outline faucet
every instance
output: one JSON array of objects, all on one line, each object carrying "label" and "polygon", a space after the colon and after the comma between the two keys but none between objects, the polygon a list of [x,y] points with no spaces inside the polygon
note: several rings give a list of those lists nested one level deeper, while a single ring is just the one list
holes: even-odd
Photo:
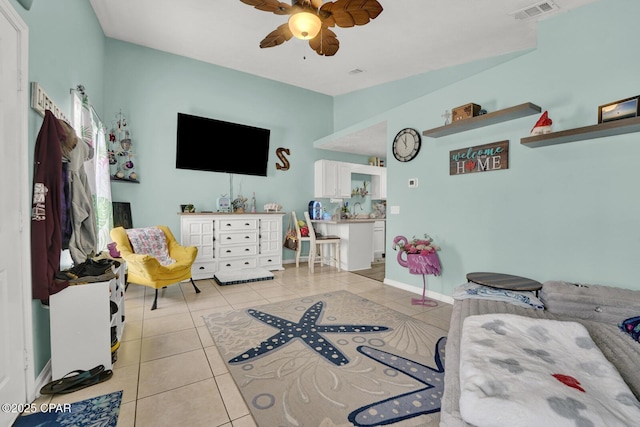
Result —
[{"label": "faucet", "polygon": [[353,215],[357,217],[356,206],[359,206],[361,212],[363,212],[363,210],[362,206],[360,202],[355,202],[357,203],[354,203],[353,211]]}]

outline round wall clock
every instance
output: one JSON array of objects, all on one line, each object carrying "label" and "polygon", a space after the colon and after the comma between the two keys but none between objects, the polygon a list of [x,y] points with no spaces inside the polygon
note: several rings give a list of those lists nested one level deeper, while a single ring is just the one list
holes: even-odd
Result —
[{"label": "round wall clock", "polygon": [[394,158],[402,162],[408,162],[416,157],[421,147],[421,138],[419,133],[415,130],[411,128],[402,129],[395,137],[392,146]]}]

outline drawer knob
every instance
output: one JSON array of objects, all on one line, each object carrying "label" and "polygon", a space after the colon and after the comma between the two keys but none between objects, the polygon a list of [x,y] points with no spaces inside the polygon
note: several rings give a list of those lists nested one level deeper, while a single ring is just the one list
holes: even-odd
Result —
[{"label": "drawer knob", "polygon": [[232,265],[230,264],[225,265],[228,267],[229,267]]},{"label": "drawer knob", "polygon": [[227,237],[227,240],[231,240],[232,238],[231,237]]},{"label": "drawer knob", "polygon": [[249,248],[245,248],[245,251],[248,252],[251,250]]},{"label": "drawer knob", "polygon": [[231,250],[227,250],[226,253],[231,253],[232,251]]},{"label": "drawer knob", "polygon": [[198,268],[201,270],[204,270],[205,268],[206,267],[202,266]]}]

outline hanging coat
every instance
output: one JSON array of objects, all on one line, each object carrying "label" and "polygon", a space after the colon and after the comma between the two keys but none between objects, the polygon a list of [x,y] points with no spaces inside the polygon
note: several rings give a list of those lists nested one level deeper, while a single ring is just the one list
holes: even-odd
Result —
[{"label": "hanging coat", "polygon": [[46,110],[44,119],[36,141],[34,156],[34,170],[32,203],[31,234],[32,298],[48,303],[49,296],[62,290],[68,286],[68,281],[55,281],[54,276],[60,267],[60,258],[62,247],[61,218],[61,202],[62,158],[61,143],[65,137],[65,133],[60,123],[50,110]]},{"label": "hanging coat", "polygon": [[81,139],[69,155],[69,175],[71,195],[71,218],[72,234],[69,243],[70,254],[75,264],[79,264],[96,255],[97,239],[97,225],[92,195],[84,163],[94,157],[94,149]]}]

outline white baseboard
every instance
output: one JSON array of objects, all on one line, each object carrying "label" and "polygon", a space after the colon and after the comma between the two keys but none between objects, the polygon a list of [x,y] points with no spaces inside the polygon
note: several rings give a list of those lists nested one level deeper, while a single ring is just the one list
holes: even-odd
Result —
[{"label": "white baseboard", "polygon": [[42,387],[52,381],[52,375],[51,358],[49,360],[38,376],[35,381],[35,385],[34,396],[29,396],[32,402],[40,396],[40,391]]},{"label": "white baseboard", "polygon": [[[383,283],[406,291],[422,295],[422,288],[420,288],[396,281],[391,279],[385,278]],[[425,296],[443,302],[450,304],[454,304],[454,299],[450,296],[445,295],[431,291],[428,288],[425,293]]]}]

